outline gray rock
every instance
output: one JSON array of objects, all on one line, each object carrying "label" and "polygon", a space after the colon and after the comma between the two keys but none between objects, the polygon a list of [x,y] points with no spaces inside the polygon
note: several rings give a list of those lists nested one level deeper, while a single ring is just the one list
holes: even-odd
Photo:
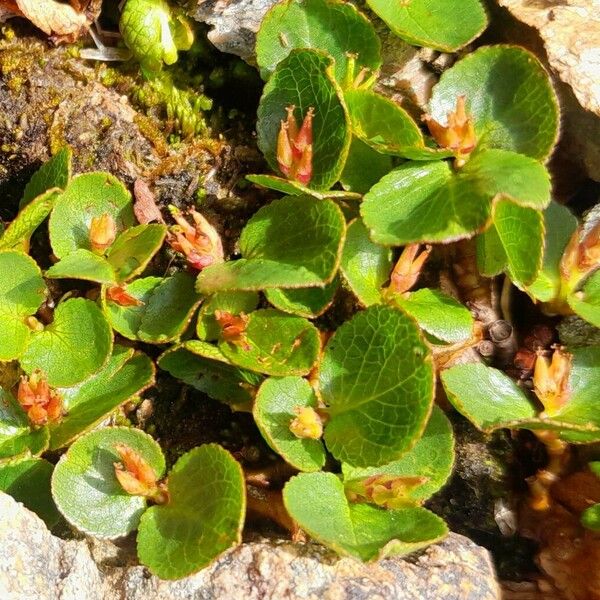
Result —
[{"label": "gray rock", "polygon": [[0,493],[0,599],[6,600],[326,600],[497,600],[500,594],[488,552],[461,535],[451,534],[443,542],[430,547],[421,554],[404,559],[385,559],[369,566],[351,558],[340,558],[316,544],[296,544],[286,541],[260,540],[243,544],[220,557],[213,565],[193,576],[177,581],[161,581],[139,566],[120,566],[114,556],[100,560],[96,551],[90,552],[89,541],[64,541],[52,535],[39,518],[8,496]]}]

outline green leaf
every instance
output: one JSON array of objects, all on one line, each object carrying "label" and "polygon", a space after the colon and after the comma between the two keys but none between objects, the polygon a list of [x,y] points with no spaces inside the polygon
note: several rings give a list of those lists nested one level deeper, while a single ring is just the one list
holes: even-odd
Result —
[{"label": "green leaf", "polygon": [[366,561],[393,555],[404,555],[422,548],[443,538],[448,533],[444,521],[423,507],[412,507],[396,510],[385,510],[370,505],[348,503],[342,482],[333,473],[302,473],[292,478],[286,485],[283,492],[284,503],[291,517],[312,537],[341,554],[353,556]]},{"label": "green leaf", "polygon": [[166,225],[158,224],[144,224],[125,230],[115,241],[108,251],[107,256],[108,263],[114,268],[118,282],[124,282],[142,273],[150,261],[163,244],[167,231]]},{"label": "green leaf", "polygon": [[26,323],[26,319],[37,311],[46,297],[46,287],[39,268],[33,259],[23,253],[12,251],[0,251],[0,361],[8,361],[21,357],[31,336],[31,331]]},{"label": "green leaf", "polygon": [[441,379],[449,400],[459,412],[468,418],[475,426],[484,431],[491,431],[498,428],[507,427],[514,421],[530,419],[534,419],[537,415],[537,410],[533,403],[516,383],[501,371],[486,366],[480,363],[470,363],[455,366],[442,372]]},{"label": "green leaf", "polygon": [[68,254],[80,248],[92,250],[89,234],[89,230],[92,218],[108,214],[115,220],[118,233],[134,225],[134,219],[131,196],[122,183],[115,177],[107,173],[96,172],[79,175],[71,180],[65,190],[59,195],[51,215],[49,225],[50,238],[54,254],[59,258],[63,258]]},{"label": "green leaf", "polygon": [[361,207],[361,213],[374,241],[387,245],[403,245],[415,242],[449,242],[469,237],[486,227],[490,220],[493,200],[498,194],[513,199],[517,204],[541,210],[550,202],[550,177],[543,165],[528,157],[503,150],[488,150],[477,153],[460,169],[455,171],[449,163],[443,161],[424,163],[407,162],[383,178],[365,197]]},{"label": "green leaf", "polygon": [[376,244],[371,241],[366,228],[362,220],[357,219],[350,224],[348,228],[340,266],[341,271],[350,288],[364,306],[381,303],[381,288],[389,279],[393,264],[391,249]]},{"label": "green leaf", "polygon": [[347,159],[342,173],[340,177],[340,181],[345,189],[349,191],[364,194],[384,176],[392,170],[393,166],[392,158],[388,155],[382,154],[374,150],[364,142],[353,136]]},{"label": "green leaf", "polygon": [[479,269],[483,275],[490,277],[498,274],[506,269],[511,279],[518,287],[522,288],[534,281],[542,265],[544,238],[544,223],[542,213],[538,210],[521,206],[510,200],[499,199],[494,205],[492,218],[493,222],[489,229],[477,238],[477,258]]},{"label": "green leaf", "polygon": [[544,212],[544,225],[545,235],[543,265],[536,279],[527,287],[527,291],[535,298],[544,302],[550,301],[558,295],[560,288],[560,278],[559,267],[562,256],[567,244],[578,224],[577,219],[568,208],[552,201]]},{"label": "green leaf", "polygon": [[301,439],[295,436],[290,430],[290,423],[297,415],[295,411],[296,407],[318,407],[318,400],[309,382],[300,377],[285,377],[279,379],[269,378],[264,381],[257,394],[253,408],[253,415],[256,423],[262,435],[272,449],[283,457],[290,465],[301,471],[318,471],[324,466],[326,457],[323,443],[316,439]]},{"label": "green leaf", "polygon": [[58,194],[57,190],[52,189],[31,201],[25,206],[20,211],[15,218],[8,226],[0,238],[0,250],[9,249],[15,249],[27,252],[29,248],[31,236],[51,212]]},{"label": "green leaf", "polygon": [[111,329],[102,312],[94,302],[80,298],[73,298],[60,303],[55,309],[53,322],[42,331],[33,333],[21,361],[22,368],[29,374],[38,369],[45,373],[49,384],[54,387],[70,386],[80,382],[99,370],[106,362],[111,354],[113,341]]},{"label": "green leaf", "polygon": [[46,272],[46,277],[58,279],[62,278],[71,279],[79,279],[104,284],[116,284],[116,275],[114,270],[105,258],[94,253],[92,251],[80,248],[68,254]]},{"label": "green leaf", "polygon": [[504,149],[527,155],[537,159],[546,159],[557,141],[559,117],[557,100],[549,76],[537,58],[530,52],[520,47],[499,45],[483,47],[469,54],[444,73],[433,90],[430,105],[431,116],[440,123],[446,123],[448,113],[454,111],[458,96],[465,96],[467,113],[472,115],[479,146]]},{"label": "green leaf", "polygon": [[395,34],[410,44],[418,46],[423,46],[446,52],[455,52],[479,36],[487,26],[488,20],[484,7],[479,0],[414,0],[390,2],[389,0],[366,0],[369,6],[388,26]]},{"label": "green leaf", "polygon": [[195,292],[193,276],[181,272],[167,278],[153,277],[138,279],[127,285],[126,292],[143,303],[139,306],[122,306],[108,299],[104,293],[104,308],[111,326],[124,337],[149,343],[162,344],[178,339],[187,328],[202,298]]},{"label": "green leaf", "polygon": [[215,311],[219,310],[231,313],[232,315],[247,314],[255,310],[259,303],[259,296],[257,292],[249,291],[232,291],[230,292],[217,292],[204,301],[198,316],[196,332],[198,339],[210,341],[216,341],[220,338],[221,329],[214,316]]},{"label": "green leaf", "polygon": [[434,376],[431,353],[413,320],[400,311],[392,308],[376,305],[358,313],[338,329],[326,346],[318,374],[320,396],[328,408],[330,419],[326,425],[324,439],[329,450],[338,460],[360,467],[381,465],[397,459],[412,446],[423,432],[432,407],[434,388]]},{"label": "green leaf", "polygon": [[78,530],[98,537],[112,539],[123,536],[137,528],[142,514],[146,508],[146,499],[141,496],[130,495],[123,489],[115,475],[115,463],[120,463],[121,459],[116,449],[118,445],[128,446],[145,460],[159,479],[164,475],[165,461],[160,447],[150,436],[139,430],[126,427],[110,427],[90,432],[75,441],[61,458],[55,468],[52,478],[52,495],[58,509],[68,522]]},{"label": "green leaf", "polygon": [[600,269],[591,275],[584,283],[581,290],[570,294],[568,298],[568,302],[574,312],[587,321],[597,327],[600,327]]},{"label": "green leaf", "polygon": [[[339,84],[343,85],[348,78],[350,83],[363,67],[376,73],[381,65],[380,41],[371,22],[352,5],[336,0],[286,0],[273,6],[263,18],[256,40],[256,59],[264,80],[268,78],[282,60],[287,57],[292,49],[313,49],[327,52],[335,61],[334,73]],[[349,55],[356,55],[355,68],[348,73]]]},{"label": "green leaf", "polygon": [[314,108],[314,115],[312,127],[313,141],[312,177],[309,187],[324,191],[332,186],[340,177],[348,151],[351,139],[347,114],[340,89],[333,79],[334,60],[326,54],[315,50],[294,49],[278,66],[265,86],[258,110],[257,135],[258,145],[272,169],[278,172],[277,151],[277,140],[282,121],[287,118],[286,107],[296,106],[295,117],[300,123],[310,108]]},{"label": "green leaf", "polygon": [[339,280],[335,278],[332,282],[321,288],[271,289],[265,290],[265,296],[268,302],[281,311],[312,319],[322,315],[329,307],[332,303],[336,292],[339,286]]},{"label": "green leaf", "polygon": [[59,422],[50,425],[50,449],[54,450],[65,446],[76,437],[100,423],[113,411],[126,401],[139,394],[154,383],[154,364],[145,354],[137,353],[132,349],[116,345],[112,355],[105,367],[87,380],[75,386],[58,390],[62,397],[65,414]]},{"label": "green leaf", "polygon": [[245,178],[251,182],[265,188],[274,190],[291,196],[308,195],[320,200],[326,199],[347,200],[359,200],[362,196],[352,191],[332,190],[319,191],[311,189],[298,182],[271,175],[249,175]]},{"label": "green leaf", "polygon": [[238,368],[229,364],[225,358],[216,347],[204,342],[192,340],[180,346],[175,346],[161,355],[157,361],[160,368],[167,371],[174,377],[181,380],[216,400],[229,404],[233,407],[244,407],[251,403],[254,397],[255,388],[260,384],[262,377],[258,374]]},{"label": "green leaf", "polygon": [[208,295],[218,291],[247,290],[261,290],[270,288],[321,287],[333,280],[338,267],[345,234],[345,220],[341,211],[334,202],[327,200],[318,200],[305,196],[290,196],[275,201],[259,210],[249,221],[243,230],[239,241],[242,259],[209,266],[200,273],[197,283],[197,290],[201,293]]},{"label": "green leaf", "polygon": [[469,310],[459,302],[450,296],[438,290],[424,288],[411,293],[406,297],[395,297],[394,302],[417,321],[418,325],[426,332],[434,338],[436,342],[453,343],[463,342],[471,338],[473,327],[473,318]]},{"label": "green leaf", "polygon": [[250,314],[242,340],[236,343],[225,341],[219,342],[219,348],[223,355],[233,364],[244,369],[273,376],[305,375],[310,372],[317,360],[320,347],[319,331],[307,320],[272,309],[261,309]]},{"label": "green leaf", "polygon": [[67,185],[71,176],[72,169],[71,165],[72,155],[71,147],[65,146],[36,171],[26,186],[20,204],[21,209],[38,197],[55,188],[64,189]]},{"label": "green leaf", "polygon": [[50,488],[50,481],[53,469],[53,465],[46,460],[36,458],[7,463],[0,466],[0,491],[10,495],[17,501],[22,503],[25,507],[34,512],[51,528],[56,524],[59,518],[59,514],[52,498]]},{"label": "green leaf", "polygon": [[447,151],[426,147],[424,137],[416,123],[406,111],[393,101],[371,90],[348,90],[344,96],[348,109],[353,134],[376,151],[386,154],[410,158],[417,160],[429,160],[450,156]]},{"label": "green leaf", "polygon": [[244,476],[241,467],[227,451],[214,443],[196,448],[180,457],[169,475],[169,486],[170,500],[167,505],[150,507],[141,518],[137,542],[139,559],[155,575],[163,579],[176,579],[195,573],[210,563],[227,549],[240,543],[246,508]]},{"label": "green leaf", "polygon": [[0,388],[0,464],[5,459],[20,457],[36,456],[45,451],[48,446],[49,435],[47,427],[43,427],[36,429],[31,428],[26,414],[12,394]]},{"label": "green leaf", "polygon": [[591,506],[584,510],[581,516],[581,521],[584,526],[589,529],[593,531],[600,531],[600,502]]},{"label": "green leaf", "polygon": [[342,470],[345,485],[379,475],[390,475],[396,477],[425,477],[425,481],[408,492],[407,497],[416,502],[420,503],[426,500],[444,486],[451,474],[454,462],[454,439],[450,423],[442,410],[435,406],[423,435],[411,450],[398,460],[379,467],[355,468],[343,463]]}]

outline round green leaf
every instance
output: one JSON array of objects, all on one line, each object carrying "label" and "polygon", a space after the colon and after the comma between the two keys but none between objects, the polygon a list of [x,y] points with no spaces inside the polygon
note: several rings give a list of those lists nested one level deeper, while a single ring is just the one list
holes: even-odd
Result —
[{"label": "round green leaf", "polygon": [[44,427],[32,429],[26,414],[12,394],[0,388],[0,464],[4,460],[18,457],[33,456],[39,455],[47,449],[49,437],[48,428]]},{"label": "round green leaf", "polygon": [[252,402],[255,389],[263,378],[258,374],[231,366],[216,347],[204,342],[192,340],[181,346],[175,346],[159,357],[158,364],[160,368],[167,371],[174,377],[197,389],[214,399],[228,404],[234,407],[245,407]]},{"label": "round green leaf", "polygon": [[135,396],[154,383],[154,364],[145,354],[135,353],[133,349],[116,345],[108,362],[103,369],[82,383],[75,386],[58,390],[62,397],[65,414],[59,422],[50,425],[50,448],[54,450],[65,446],[74,438],[98,424],[120,405]]},{"label": "round green leaf", "polygon": [[262,435],[272,449],[279,454],[293,467],[301,471],[318,471],[324,466],[326,458],[322,440],[310,439],[301,439],[295,436],[290,430],[290,423],[296,416],[295,407],[311,407],[316,408],[318,404],[317,398],[309,382],[300,377],[285,377],[280,379],[270,378],[264,381],[257,394],[253,409],[253,415],[256,423]]},{"label": "round green leaf", "polygon": [[544,159],[549,155],[557,140],[559,117],[557,100],[549,76],[537,58],[531,53],[521,47],[500,45],[483,47],[468,55],[445,72],[433,90],[430,106],[431,117],[444,125],[447,121],[447,114],[454,111],[458,96],[465,96],[467,113],[472,115],[479,146],[509,150],[530,156],[537,159]]},{"label": "round green leaf", "polygon": [[105,258],[89,250],[80,248],[68,254],[61,260],[50,268],[46,273],[46,277],[51,278],[56,278],[79,279],[104,284],[115,284],[117,280],[115,272],[113,268]]},{"label": "round green leaf", "polygon": [[413,0],[401,1],[379,0],[366,0],[369,6],[388,26],[395,34],[410,44],[418,46],[423,46],[446,52],[455,52],[479,36],[487,26],[488,20],[485,10],[480,0]]},{"label": "round green leaf", "polygon": [[55,468],[52,478],[52,495],[59,511],[78,530],[102,538],[115,538],[123,536],[137,528],[142,514],[147,506],[145,497],[130,495],[124,490],[116,478],[114,464],[122,462],[115,447],[120,444],[126,445],[140,455],[152,467],[158,479],[164,475],[165,463],[161,449],[150,436],[137,429],[122,427],[110,427],[90,432],[78,439],[61,458]]},{"label": "round green leaf", "polygon": [[20,357],[24,351],[31,334],[31,329],[25,324],[26,318],[34,314],[38,309],[46,297],[46,287],[39,268],[33,259],[23,253],[11,250],[0,252],[0,361],[8,361]]},{"label": "round green leaf", "polygon": [[320,340],[318,331],[308,320],[272,309],[262,309],[251,313],[242,340],[238,343],[223,341],[219,342],[219,348],[223,355],[233,364],[247,370],[274,376],[305,375],[310,372],[317,360],[320,347]]},{"label": "round green leaf", "polygon": [[309,109],[314,107],[314,114],[312,130],[313,142],[312,177],[309,187],[317,189],[329,189],[340,177],[351,140],[347,112],[342,99],[341,91],[333,78],[334,60],[326,54],[316,50],[295,49],[280,63],[265,86],[258,110],[257,135],[258,145],[273,170],[278,171],[277,152],[277,140],[282,121],[287,118],[286,107],[296,106],[295,114],[297,121],[301,122]]},{"label": "round green leaf", "polygon": [[379,467],[355,468],[345,464],[342,465],[344,484],[360,481],[378,475],[390,475],[396,477],[425,477],[425,482],[408,491],[407,498],[419,503],[425,501],[444,486],[451,474],[454,462],[454,439],[450,423],[442,410],[434,406],[431,416],[423,435],[417,442],[413,448],[398,460]]},{"label": "round green leaf", "polygon": [[340,180],[344,188],[349,191],[364,194],[384,176],[392,170],[393,166],[392,158],[376,151],[364,142],[353,136],[348,156]]},{"label": "round green leaf", "polygon": [[318,379],[321,398],[328,408],[330,419],[326,425],[324,438],[328,449],[338,460],[360,467],[381,465],[397,459],[412,446],[423,432],[432,407],[434,388],[434,374],[431,351],[425,343],[415,322],[401,311],[383,306],[372,306],[343,324],[329,341],[320,364]]},{"label": "round green leaf", "polygon": [[320,191],[308,188],[298,182],[271,175],[263,175],[250,175],[246,176],[247,180],[260,186],[265,188],[274,190],[290,196],[304,195],[308,195],[320,200],[326,199],[347,200],[359,200],[361,195],[352,191],[334,190],[330,190]]},{"label": "round green leaf", "polygon": [[149,343],[162,344],[179,338],[189,324],[202,298],[194,290],[195,281],[191,275],[184,273],[178,273],[168,278],[152,277],[138,279],[127,285],[126,291],[144,304],[137,306],[123,306],[111,301],[103,293],[105,310],[112,327],[124,337]]},{"label": "round green leaf", "polygon": [[[304,49],[308,48],[325,51],[335,59],[334,73],[338,82],[343,85],[347,77],[352,81],[355,75],[364,67],[375,73],[381,65],[380,41],[371,22],[352,5],[338,0],[286,0],[273,6],[263,18],[256,40],[256,59],[261,71],[263,78],[267,79],[281,61],[288,56],[292,49]],[[348,73],[349,55],[356,55],[355,70]]]},{"label": "round green leaf", "polygon": [[443,520],[424,508],[412,507],[395,510],[385,510],[370,505],[349,503],[345,496],[343,484],[338,477],[331,473],[301,473],[290,480],[283,489],[284,503],[291,517],[312,537],[341,554],[353,556],[365,561],[377,559],[392,555],[404,555],[422,548],[445,537],[448,530]]},{"label": "round green leaf", "polygon": [[269,289],[265,290],[265,297],[274,307],[282,311],[310,319],[316,318],[324,313],[332,303],[336,292],[339,286],[339,280],[335,278],[332,282],[323,287],[282,289]]},{"label": "round green leaf", "polygon": [[214,341],[218,340],[221,330],[214,316],[214,311],[219,310],[231,313],[232,315],[247,314],[255,310],[259,303],[259,297],[258,293],[251,291],[233,291],[229,292],[218,292],[209,297],[202,305],[198,318],[196,332],[199,339],[210,341]]},{"label": "round green leaf", "polygon": [[51,528],[58,522],[59,515],[51,495],[50,482],[53,469],[53,465],[47,461],[39,458],[33,458],[0,465],[0,491],[10,495],[17,501],[22,503],[25,507],[34,512]]},{"label": "round green leaf", "polygon": [[393,266],[392,253],[390,249],[376,244],[370,240],[367,229],[362,221],[359,219],[354,221],[349,225],[341,261],[340,269],[346,281],[353,292],[364,306],[381,303],[381,288],[388,280]]},{"label": "round green leaf", "polygon": [[208,444],[194,449],[181,457],[170,472],[168,481],[170,500],[167,505],[150,507],[142,517],[139,528],[137,543],[139,559],[154,574],[163,579],[177,579],[194,573],[209,564],[224,551],[240,542],[246,507],[244,478],[241,467],[230,454],[218,445]]},{"label": "round green leaf", "polygon": [[513,199],[517,204],[541,210],[550,202],[550,177],[543,165],[531,158],[503,150],[486,150],[475,154],[462,169],[454,170],[449,163],[442,161],[423,163],[407,162],[383,178],[365,197],[361,207],[361,213],[374,241],[387,245],[403,245],[415,242],[447,242],[469,237],[486,227],[491,217],[493,199],[499,195]]},{"label": "round green leaf", "polygon": [[411,293],[406,297],[400,297],[394,298],[394,302],[415,319],[420,327],[438,342],[453,343],[465,342],[471,337],[473,328],[473,318],[469,310],[459,302],[450,296],[438,290],[424,288]]},{"label": "round green leaf", "polygon": [[600,531],[600,503],[597,503],[584,510],[581,516],[581,522],[585,527],[594,531]]},{"label": "round green leaf", "polygon": [[66,187],[71,176],[72,169],[71,165],[72,155],[72,151],[69,146],[64,146],[35,172],[26,186],[20,204],[21,209],[38,197],[55,188],[62,189]]},{"label": "round green leaf", "polygon": [[60,303],[54,311],[54,321],[42,331],[33,333],[21,361],[22,368],[29,374],[38,369],[45,373],[50,385],[56,387],[73,385],[80,382],[100,369],[106,362],[111,353],[113,341],[111,329],[101,310],[94,302],[80,298],[73,298]]},{"label": "round green leaf", "polygon": [[271,288],[321,287],[332,281],[338,268],[345,235],[345,220],[339,207],[330,200],[318,200],[305,196],[289,196],[275,201],[259,210],[249,221],[242,232],[239,243],[243,258],[207,267],[200,274],[197,281],[197,291],[208,295],[219,291],[246,290],[261,290]]},{"label": "round green leaf", "polygon": [[600,269],[589,277],[584,283],[581,289],[569,295],[568,302],[574,312],[587,321],[597,327],[600,327]]},{"label": "round green leaf", "polygon": [[49,229],[53,252],[59,258],[63,258],[68,254],[80,248],[92,250],[89,233],[92,218],[108,214],[115,220],[118,233],[135,224],[131,196],[122,183],[115,177],[107,173],[98,172],[79,175],[73,178],[58,198],[50,218]]}]

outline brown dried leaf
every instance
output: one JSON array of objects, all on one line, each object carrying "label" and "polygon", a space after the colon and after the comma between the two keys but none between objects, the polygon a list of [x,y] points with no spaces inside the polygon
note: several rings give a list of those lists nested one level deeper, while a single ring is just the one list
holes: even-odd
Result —
[{"label": "brown dried leaf", "polygon": [[136,179],[134,186],[134,195],[135,199],[134,206],[134,213],[137,219],[140,224],[147,224],[156,221],[163,223],[165,222],[160,210],[156,204],[156,200],[154,195],[145,181],[141,179]]},{"label": "brown dried leaf", "polygon": [[87,30],[90,24],[86,15],[77,11],[73,6],[61,3],[56,0],[16,0],[16,3],[21,13],[37,27],[48,35],[52,35],[62,38],[67,38],[71,40],[75,40]]}]

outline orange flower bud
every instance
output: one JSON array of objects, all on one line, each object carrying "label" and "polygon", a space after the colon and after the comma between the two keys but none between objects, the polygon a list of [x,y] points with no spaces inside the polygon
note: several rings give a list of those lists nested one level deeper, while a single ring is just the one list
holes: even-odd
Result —
[{"label": "orange flower bud", "polygon": [[149,498],[159,504],[165,504],[168,500],[168,494],[164,486],[158,484],[156,474],[152,468],[140,455],[140,454],[128,446],[123,444],[117,444],[115,448],[121,459],[122,463],[114,463],[115,475],[121,486],[128,494],[142,496]]},{"label": "orange flower bud", "polygon": [[114,243],[117,233],[116,224],[113,218],[110,214],[106,213],[101,216],[92,218],[89,231],[89,237],[92,249],[96,253],[102,254]]},{"label": "orange flower bud", "polygon": [[193,221],[193,225],[186,220],[178,209],[170,206],[171,213],[177,224],[171,228],[167,240],[173,249],[185,255],[187,261],[194,269],[201,270],[210,265],[224,262],[224,252],[221,239],[215,228],[198,212],[193,209],[189,211]]},{"label": "orange flower bud", "polygon": [[120,306],[128,307],[135,306],[140,306],[144,305],[144,303],[127,292],[125,286],[112,286],[108,288],[106,293],[108,300]]},{"label": "orange flower bud", "polygon": [[414,476],[407,476],[403,477],[384,474],[378,474],[357,482],[352,482],[346,487],[346,492],[351,501],[359,501],[368,502],[386,508],[395,509],[417,504],[416,501],[409,497],[410,492],[427,481],[428,477]]},{"label": "orange flower bud", "polygon": [[216,320],[221,329],[221,336],[226,341],[240,346],[247,351],[250,347],[245,338],[245,333],[249,317],[243,313],[237,316],[227,311],[216,310],[214,314]]},{"label": "orange flower bud", "polygon": [[284,176],[308,186],[312,177],[312,123],[315,109],[309,108],[299,130],[294,114],[295,106],[287,106],[287,120],[282,119],[277,141],[277,158],[279,167]]},{"label": "orange flower bud", "polygon": [[22,408],[26,411],[30,423],[35,427],[40,427],[48,423],[57,421],[61,418],[63,405],[61,396],[54,390],[50,388],[43,374],[39,371],[35,371],[30,377],[23,376],[20,381],[17,394],[17,399]]},{"label": "orange flower bud", "polygon": [[428,115],[423,118],[427,125],[433,138],[441,147],[452,151],[459,156],[468,154],[472,152],[476,146],[476,139],[474,127],[472,120],[466,113],[464,96],[458,96],[455,111],[448,113],[446,126],[441,124]]},{"label": "orange flower bud", "polygon": [[569,378],[571,370],[572,356],[561,349],[557,347],[554,352],[551,360],[539,353],[536,359],[533,378],[534,391],[544,408],[544,415],[551,416],[555,414],[568,402],[570,395],[570,391],[568,387]]},{"label": "orange flower bud", "polygon": [[392,293],[402,294],[408,291],[415,285],[422,270],[424,264],[432,250],[431,246],[426,246],[422,252],[418,255],[420,244],[409,244],[403,250],[392,272],[389,289]]},{"label": "orange flower bud", "polygon": [[320,439],[323,434],[323,420],[317,411],[311,407],[297,407],[294,409],[297,416],[290,423],[289,429],[297,438],[304,439]]}]

